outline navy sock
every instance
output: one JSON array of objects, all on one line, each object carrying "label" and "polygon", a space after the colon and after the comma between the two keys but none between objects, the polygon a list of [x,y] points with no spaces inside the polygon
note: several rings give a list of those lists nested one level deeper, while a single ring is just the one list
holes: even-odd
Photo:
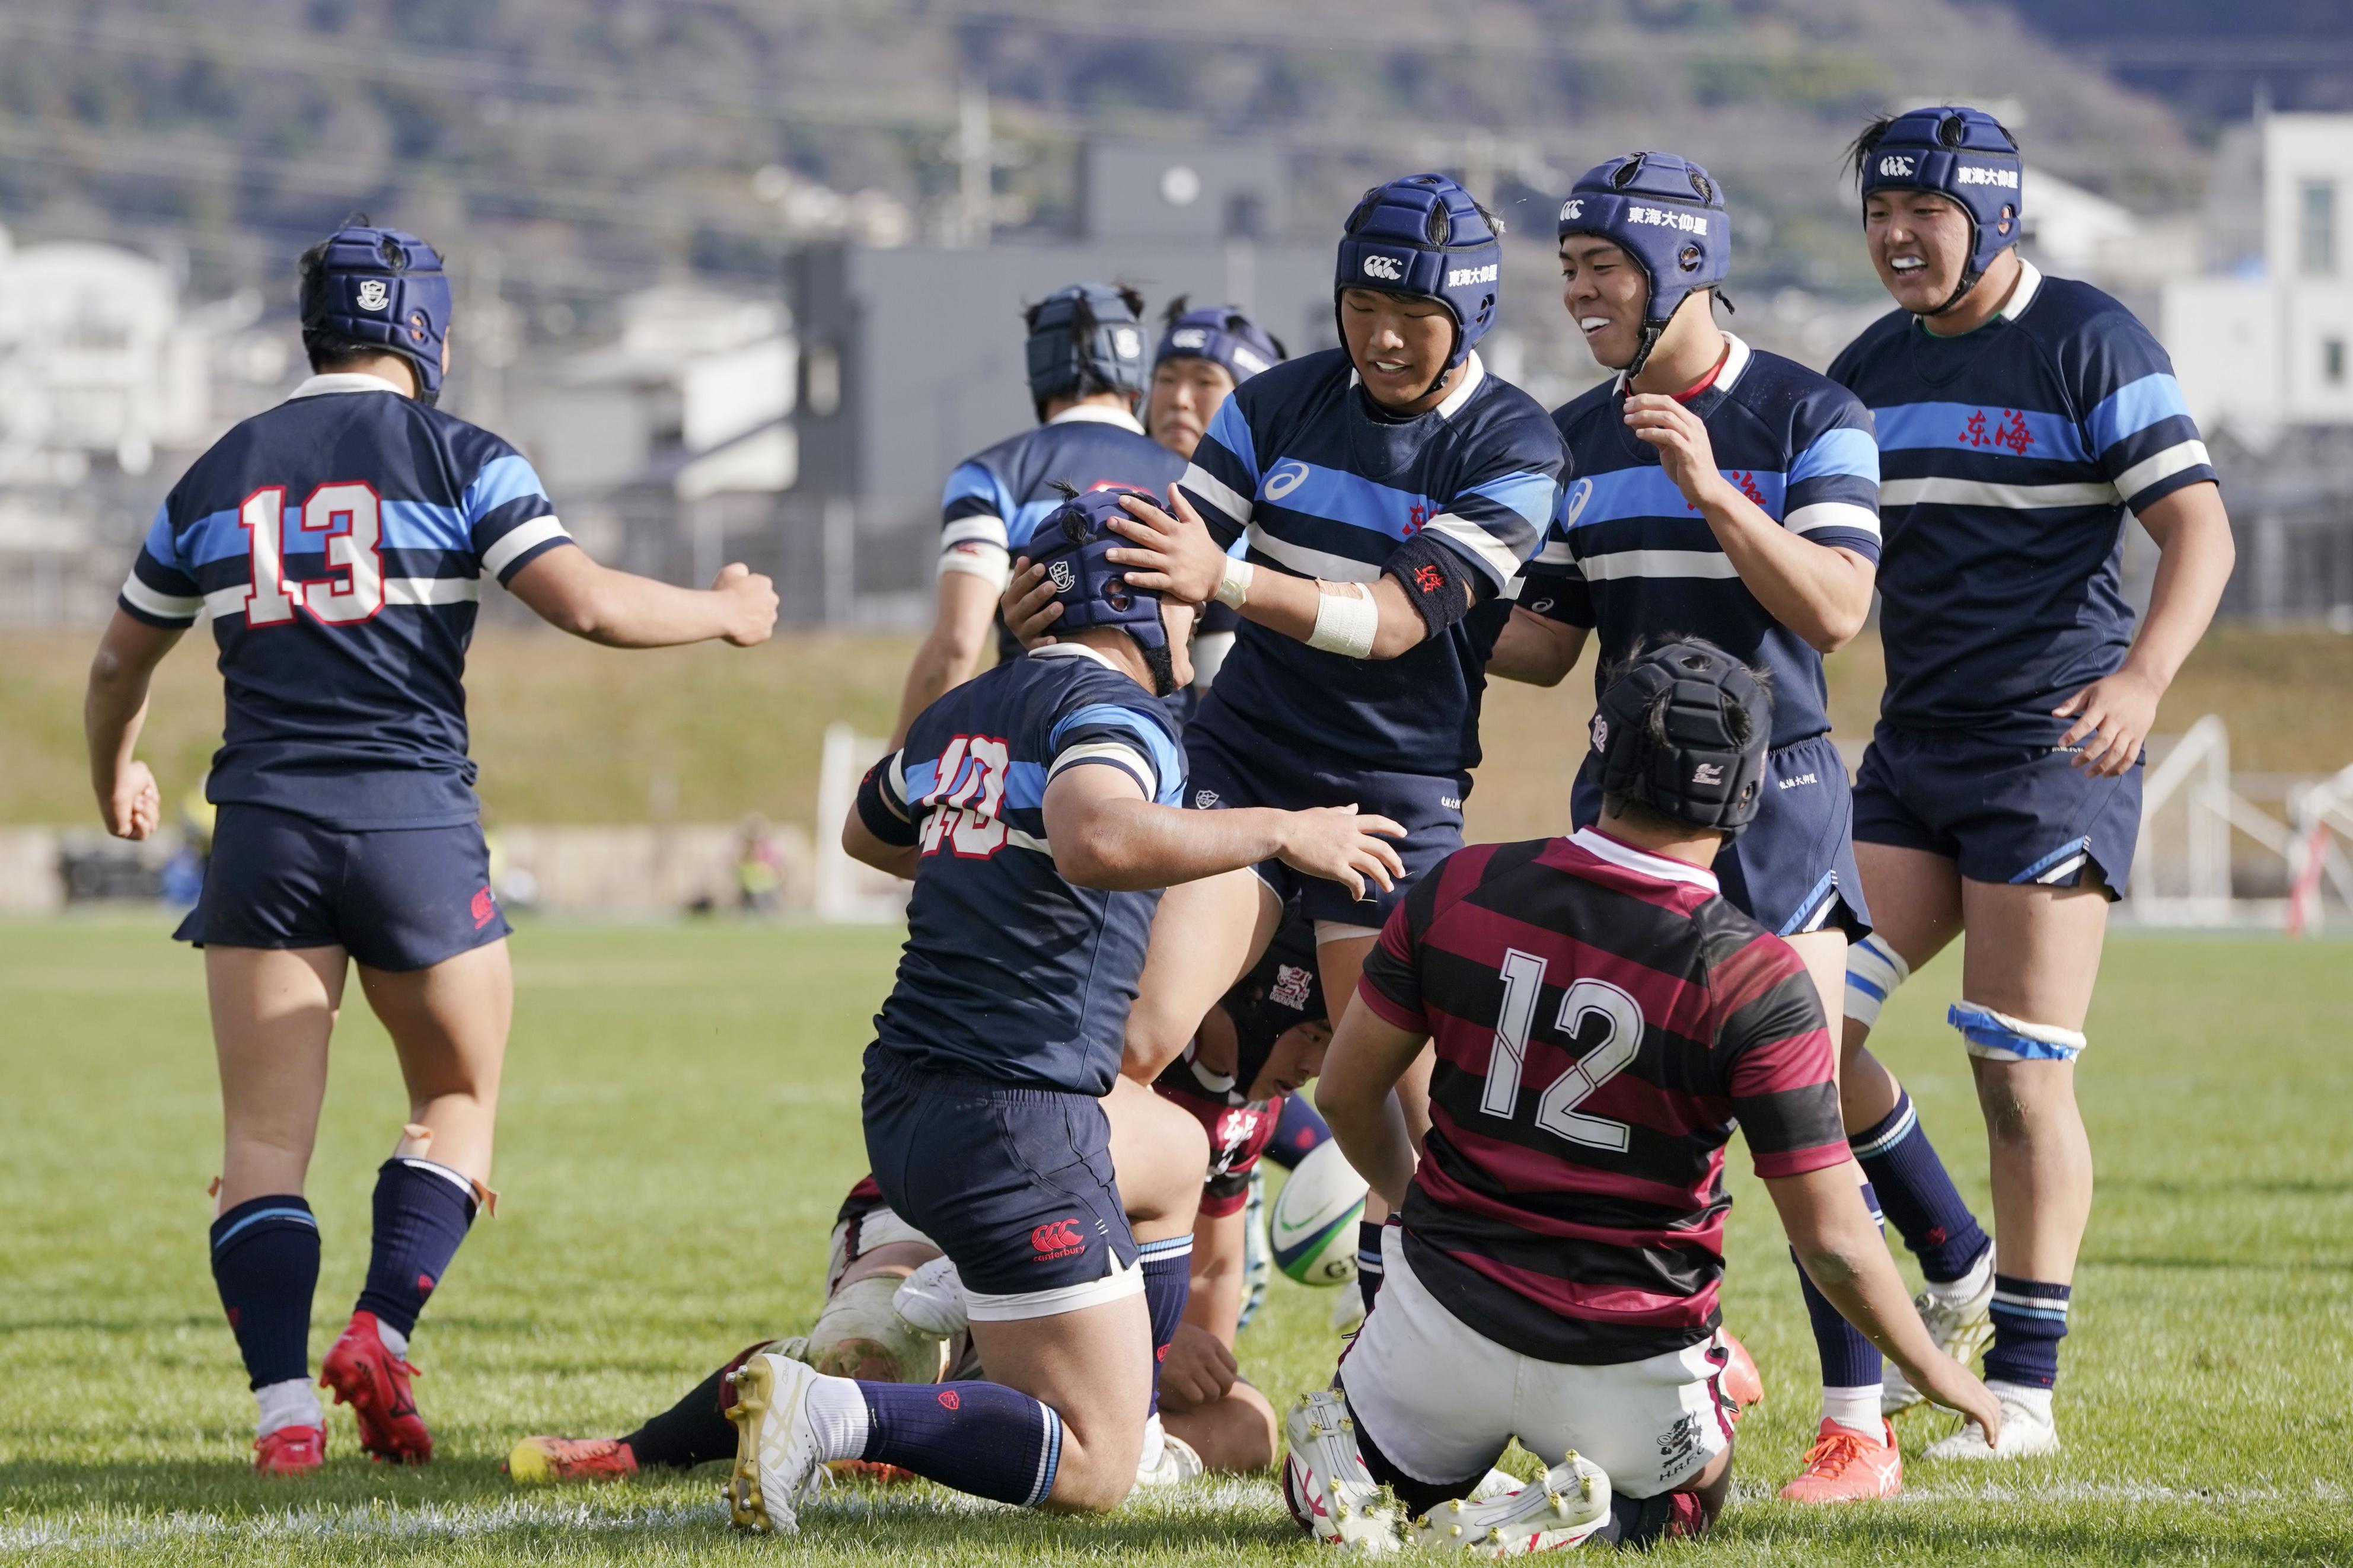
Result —
[{"label": "navy sock", "polygon": [[2071,1296],[2070,1286],[1996,1274],[1990,1310],[1994,1331],[1992,1344],[1984,1356],[1984,1376],[1988,1383],[2001,1382],[2023,1387],[2050,1388],[2055,1384],[2059,1345],[2067,1331]]},{"label": "navy sock", "polygon": [[1303,1094],[1295,1092],[1284,1096],[1276,1128],[1264,1152],[1266,1158],[1285,1170],[1295,1169],[1302,1159],[1333,1136],[1324,1120]]},{"label": "navy sock", "polygon": [[1367,1314],[1372,1309],[1382,1282],[1385,1268],[1381,1247],[1382,1221],[1360,1220],[1357,1256],[1358,1275],[1357,1281],[1363,1304]]},{"label": "navy sock", "polygon": [[313,1297],[320,1268],[321,1242],[315,1219],[303,1196],[273,1194],[252,1198],[223,1213],[210,1226],[211,1271],[254,1389],[308,1377],[307,1342]]},{"label": "navy sock", "polygon": [[[1828,1390],[1866,1387],[1883,1382],[1883,1362],[1880,1351],[1837,1310],[1799,1266],[1803,1298],[1820,1356],[1823,1386]],[[1867,1183],[1859,1189],[1875,1222],[1881,1217],[1872,1186]],[[1794,1248],[1791,1253],[1793,1266],[1797,1261]]]},{"label": "navy sock", "polygon": [[1189,1296],[1192,1237],[1188,1235],[1139,1245],[1144,1290],[1150,1320],[1155,1362],[1152,1409],[1158,1410],[1158,1373],[1183,1317]]},{"label": "navy sock", "polygon": [[871,1423],[861,1458],[898,1466],[958,1490],[1011,1504],[1034,1507],[1050,1496],[1059,1462],[1062,1426],[1059,1415],[1040,1402],[1001,1385],[982,1382],[902,1384],[860,1382]]},{"label": "navy sock", "polygon": [[412,1332],[418,1315],[465,1237],[476,1211],[476,1201],[461,1175],[450,1168],[420,1159],[395,1156],[381,1166],[375,1192],[371,1260],[357,1310],[374,1313],[379,1321],[405,1336]]},{"label": "navy sock", "polygon": [[1850,1139],[1851,1148],[1884,1205],[1885,1214],[1917,1259],[1927,1280],[1942,1283],[1964,1278],[1991,1245],[1938,1157],[1906,1091],[1899,1090],[1898,1101],[1885,1118]]}]

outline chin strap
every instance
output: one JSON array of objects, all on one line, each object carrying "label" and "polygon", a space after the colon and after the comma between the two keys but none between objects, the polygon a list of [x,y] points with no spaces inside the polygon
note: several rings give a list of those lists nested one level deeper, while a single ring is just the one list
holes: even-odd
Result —
[{"label": "chin strap", "polygon": [[1651,353],[1663,333],[1663,326],[1652,326],[1646,323],[1642,328],[1637,353],[1621,373],[1627,388],[1630,393],[1633,380],[1641,374]]},{"label": "chin strap", "polygon": [[1956,308],[1984,275],[1981,271],[1965,271],[1956,289],[1944,303],[1931,310],[1922,313],[1922,320],[1940,316]]}]

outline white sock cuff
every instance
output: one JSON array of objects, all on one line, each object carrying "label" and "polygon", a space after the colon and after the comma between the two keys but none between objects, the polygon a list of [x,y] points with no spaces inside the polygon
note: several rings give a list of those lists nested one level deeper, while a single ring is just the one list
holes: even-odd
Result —
[{"label": "white sock cuff", "polygon": [[256,1437],[264,1437],[275,1431],[292,1426],[324,1427],[324,1415],[315,1389],[306,1376],[266,1385],[254,1391],[258,1410]]},{"label": "white sock cuff", "polygon": [[415,1155],[395,1155],[396,1159],[404,1165],[423,1172],[438,1175],[451,1184],[470,1201],[475,1201],[477,1197],[475,1187],[471,1180],[457,1169],[428,1159]]},{"label": "white sock cuff", "polygon": [[409,1336],[378,1319],[375,1325],[378,1338],[384,1348],[396,1357],[405,1357],[409,1345]]},{"label": "white sock cuff", "polygon": [[1883,1440],[1884,1432],[1882,1423],[1883,1383],[1874,1383],[1868,1385],[1841,1388],[1824,1387],[1822,1391],[1822,1417],[1850,1430],[1866,1436],[1875,1442]]},{"label": "white sock cuff", "polygon": [[828,1461],[861,1458],[870,1436],[871,1417],[863,1394],[855,1379],[821,1374],[813,1376],[806,1399],[811,1426],[818,1438],[822,1457]]}]

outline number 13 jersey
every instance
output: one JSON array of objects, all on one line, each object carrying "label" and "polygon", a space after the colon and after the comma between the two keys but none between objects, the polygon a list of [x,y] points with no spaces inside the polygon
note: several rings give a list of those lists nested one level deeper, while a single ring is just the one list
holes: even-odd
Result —
[{"label": "number 13 jersey", "polygon": [[533,559],[570,542],[529,462],[497,437],[414,400],[372,374],[314,374],[285,402],[235,426],[191,467],[162,505],[118,601],[123,612],[155,627],[180,628],[209,611],[225,685],[226,731],[206,785],[213,803],[262,805],[348,831],[448,826],[477,819],[462,678],[485,572],[504,584]]},{"label": "number 13 jersey", "polygon": [[1366,961],[1358,994],[1374,1013],[1398,1028],[1432,1036],[1431,1128],[1400,1218],[1412,1269],[1444,1306],[1482,1336],[1528,1356],[1562,1363],[1608,1365],[1672,1352],[1705,1340],[1717,1325],[1725,1212],[1724,1149],[1736,1123],[1760,1177],[1786,1177],[1832,1166],[1850,1158],[1833,1079],[1834,1053],[1815,987],[1795,952],[1720,896],[1713,874],[1585,829],[1569,837],[1467,847],[1450,857],[1399,903]]}]

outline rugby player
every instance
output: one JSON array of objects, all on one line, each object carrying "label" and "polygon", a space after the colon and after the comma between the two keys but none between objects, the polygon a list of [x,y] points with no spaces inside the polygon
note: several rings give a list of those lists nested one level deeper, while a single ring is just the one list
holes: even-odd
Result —
[{"label": "rugby player", "polygon": [[[2026,1456],[2057,1448],[2051,1398],[2093,1186],[2092,1157],[2073,1086],[2111,901],[2126,889],[2140,811],[2143,747],[2164,691],[2210,623],[2234,557],[2213,468],[2161,347],[2123,304],[2084,283],[2045,276],[2017,254],[2024,168],[2014,138],[1986,112],[1936,106],[1872,122],[1853,145],[1866,242],[1881,280],[1899,305],[1842,352],[1829,371],[1873,410],[1882,463],[1881,622],[1887,676],[1881,717],[1854,786],[1857,858],[1877,930],[1849,956],[1844,1110],[1866,1172],[1931,1284],[1921,1310],[1948,1343],[1991,1325],[1984,1372],[2005,1406],[1998,1445],[1971,1426],[1931,1447],[1935,1458]],[[1948,1014],[1966,1045],[1989,1134],[1996,1239],[1990,1267],[1968,1262],[1980,1230],[1930,1156],[1907,1095],[1864,1046],[1886,994],[1966,929],[1961,999]],[[2127,510],[2160,548],[2148,611],[2137,636],[2118,574]],[[1891,1404],[1911,1396],[1890,1378]]]},{"label": "rugby player", "polygon": [[[1782,938],[1806,966],[1831,1016],[1841,1006],[1849,942],[1870,930],[1851,842],[1852,813],[1845,767],[1831,739],[1821,655],[1846,644],[1866,621],[1878,552],[1877,457],[1867,412],[1845,387],[1719,330],[1710,309],[1729,272],[1730,225],[1722,192],[1704,168],[1669,153],[1643,152],[1601,163],[1577,181],[1557,220],[1565,303],[1599,363],[1620,374],[1555,412],[1575,469],[1544,553],[1527,568],[1524,616],[1556,630],[1555,681],[1574,664],[1590,630],[1598,634],[1595,694],[1641,649],[1683,634],[1704,637],[1769,678],[1776,702],[1766,781],[1755,822],[1725,844],[1713,868],[1727,901]],[[1823,1371],[1819,1440],[1784,1497],[1815,1502],[1891,1495],[1901,1487],[1901,1459],[1883,1414],[1881,1354],[1799,1270]],[[1601,754],[1585,757],[1572,800],[1575,826],[1591,826],[1601,812]]]},{"label": "rugby player", "polygon": [[[1198,1218],[1192,1226],[1192,1290],[1160,1373],[1169,1462],[1153,1466],[1149,1437],[1138,1483],[1211,1471],[1260,1470],[1274,1462],[1278,1420],[1271,1403],[1238,1373],[1233,1350],[1243,1289],[1243,1204],[1260,1158],[1303,1155],[1305,1148],[1278,1149],[1279,1126],[1301,1098],[1293,1092],[1317,1073],[1330,1030],[1314,969],[1312,932],[1296,921],[1284,926],[1261,963],[1208,1014],[1198,1037],[1155,1084],[1162,1102],[1182,1109],[1208,1135],[1207,1177],[1197,1185]],[[725,1379],[754,1353],[776,1348],[824,1372],[873,1381],[919,1383],[979,1372],[965,1342],[908,1321],[894,1300],[902,1281],[944,1255],[936,1244],[891,1211],[871,1174],[852,1187],[832,1229],[824,1306],[805,1337],[754,1344],[714,1372],[675,1405],[619,1438],[524,1437],[509,1455],[506,1469],[519,1482],[614,1479],[650,1468],[686,1468],[733,1455],[737,1438],[725,1413],[734,1395]],[[1115,1092],[1104,1101],[1115,1180],[1139,1237],[1160,1215],[1138,1213],[1136,1176],[1150,1180],[1182,1163],[1137,1134],[1131,1101]]]},{"label": "rugby player", "polygon": [[[1144,301],[1134,289],[1080,282],[1057,290],[1026,311],[1028,381],[1038,426],[974,455],[952,471],[944,486],[934,624],[913,655],[891,742],[897,747],[917,712],[974,674],[1008,576],[1009,552],[1020,549],[1039,520],[1061,504],[1053,484],[1064,480],[1087,490],[1115,483],[1164,494],[1184,468],[1183,459],[1146,436],[1134,413],[1145,384]],[[1000,624],[997,628],[999,658],[1009,658],[1020,650]]]},{"label": "rugby player", "polygon": [[238,425],[195,463],[160,508],[91,666],[85,716],[93,784],[108,830],[137,840],[157,826],[157,783],[136,753],[153,670],[200,613],[209,611],[227,691],[227,732],[206,784],[218,822],[200,901],[174,934],[202,948],[223,1089],[225,1144],[210,1244],[214,1276],[259,1404],[256,1468],[280,1476],[316,1470],[325,1451],[324,1415],[308,1380],[307,1337],[322,1250],[317,1222],[302,1193],[326,1081],[328,1045],[351,962],[396,1049],[408,1095],[407,1123],[376,1178],[371,1264],[355,1310],[323,1363],[322,1383],[354,1408],[361,1447],[376,1458],[422,1464],[433,1447],[410,1392],[409,1334],[490,1192],[495,1106],[512,999],[504,918],[491,889],[468,744],[462,675],[484,575],[493,576],[544,619],[574,635],[621,647],[722,639],[750,647],[770,636],[778,604],[768,580],[731,563],[705,593],[604,570],[574,546],[528,461],[501,439],[434,407],[448,359],[451,295],[437,252],[416,236],[355,220],[301,257],[299,301],[311,376],[284,403]]},{"label": "rugby player", "polygon": [[[1710,644],[1686,639],[1646,652],[1603,693],[1592,731],[1602,758],[1600,816],[1567,837],[1461,849],[1420,879],[1392,913],[1331,1047],[1319,1100],[1345,1152],[1398,1214],[1384,1231],[1387,1279],[1330,1392],[1309,1394],[1287,1417],[1286,1496],[1300,1521],[1325,1542],[1382,1544],[1397,1527],[1375,1486],[1388,1486],[1430,1544],[1503,1553],[1565,1546],[1595,1534],[1628,1545],[1704,1530],[1729,1494],[1732,1426],[1720,1384],[1729,1359],[1719,1327],[1724,1150],[1736,1123],[1802,1265],[1825,1293],[1929,1394],[1999,1429],[1993,1396],[1929,1340],[1866,1209],[1839,1115],[1832,1047],[1816,987],[1789,945],[1724,898],[1712,866],[1764,807],[1774,720],[1764,680]],[[1542,1481],[1487,1500],[1462,1501],[1512,1438],[1555,1463]],[[1430,1126],[1418,1157],[1392,1091],[1431,1044]]]},{"label": "rugby player", "polygon": [[1184,682],[1190,609],[1126,583],[1105,524],[1136,491],[1077,493],[1039,525],[1047,542],[1034,550],[1064,599],[1061,640],[955,689],[916,718],[904,745],[870,769],[842,840],[853,857],[913,879],[908,943],[866,1059],[862,1110],[872,1172],[891,1211],[939,1243],[961,1279],[975,1350],[994,1380],[917,1387],[828,1376],[772,1351],[754,1355],[733,1377],[739,1453],[728,1494],[739,1526],[788,1531],[820,1464],[843,1458],[891,1464],[972,1493],[1015,1503],[1091,1512],[1117,1505],[1135,1481],[1156,1366],[1186,1304],[1188,1260],[1158,1270],[1132,1237],[1107,1154],[1103,1098],[1120,1076],[1123,1026],[1140,974],[1158,889],[1276,858],[1308,877],[1388,887],[1400,875],[1395,823],[1348,808],[1182,812],[1183,759],[1162,700]]}]

